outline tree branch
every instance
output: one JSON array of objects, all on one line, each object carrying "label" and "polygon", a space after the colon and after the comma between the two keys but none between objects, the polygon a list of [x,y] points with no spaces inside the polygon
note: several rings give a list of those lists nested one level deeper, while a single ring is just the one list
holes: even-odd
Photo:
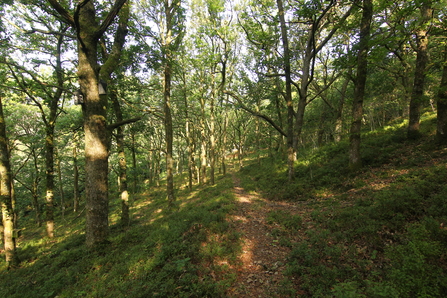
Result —
[{"label": "tree branch", "polygon": [[63,8],[57,0],[48,0],[48,1],[52,7],[56,10],[66,23],[70,25],[71,26],[75,27],[75,23],[74,19],[69,13],[66,9]]},{"label": "tree branch", "polygon": [[128,1],[126,0],[116,0],[115,3],[112,8],[95,34],[100,37],[104,34],[107,29],[112,23],[115,18],[118,14],[123,5]]},{"label": "tree branch", "polygon": [[235,99],[236,99],[241,108],[252,115],[260,118],[263,119],[276,129],[279,133],[285,137],[287,137],[287,134],[283,131],[281,127],[280,127],[269,117],[265,115],[258,112],[252,110],[245,105],[243,104],[242,100],[239,96],[234,93],[230,91],[224,90],[223,93],[229,95]]},{"label": "tree branch", "polygon": [[142,119],[142,117],[135,117],[137,118],[126,119],[128,120],[123,120],[123,121],[108,125],[107,128],[111,131],[121,126],[132,123],[136,122]]}]

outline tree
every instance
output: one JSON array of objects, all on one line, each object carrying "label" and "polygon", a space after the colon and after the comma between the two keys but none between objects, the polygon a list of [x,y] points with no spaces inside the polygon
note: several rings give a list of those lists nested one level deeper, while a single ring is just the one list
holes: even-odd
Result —
[{"label": "tree", "polygon": [[109,130],[107,126],[107,110],[108,102],[107,95],[100,91],[101,84],[99,77],[100,66],[98,55],[99,41],[113,22],[120,10],[127,0],[115,0],[108,11],[99,12],[94,0],[83,0],[78,3],[70,10],[57,0],[48,0],[59,17],[76,30],[78,46],[78,74],[80,89],[83,96],[83,113],[84,117],[86,173],[86,245],[91,247],[107,241],[108,233],[108,172]]},{"label": "tree", "polygon": [[433,12],[431,0],[422,0],[419,7],[420,15],[419,23],[415,31],[416,47],[416,51],[417,55],[414,76],[413,88],[410,101],[409,110],[408,138],[413,140],[421,136],[419,130],[421,109],[423,104],[424,94],[424,90],[426,75],[426,69],[429,58],[428,54],[429,30]]},{"label": "tree", "polygon": [[8,147],[8,140],[6,134],[6,126],[3,113],[2,95],[0,95],[0,201],[2,212],[3,238],[6,261],[9,267],[18,265],[19,261],[16,251],[15,233],[14,214],[12,199],[12,181]]},{"label": "tree", "polygon": [[174,185],[174,156],[173,145],[174,141],[172,101],[171,99],[172,93],[172,80],[175,70],[175,61],[178,50],[181,44],[184,33],[183,30],[183,23],[185,18],[184,11],[181,0],[154,0],[149,2],[143,1],[140,6],[144,16],[153,22],[159,27],[155,30],[149,30],[147,26],[141,25],[145,29],[143,34],[147,34],[155,44],[152,48],[157,57],[160,61],[155,62],[162,71],[163,109],[163,117],[165,132],[165,149],[166,171],[166,188],[168,204],[172,206],[175,200]]},{"label": "tree", "polygon": [[367,67],[368,63],[367,59],[368,55],[371,24],[373,13],[373,7],[372,0],[363,0],[362,13],[360,28],[357,61],[357,72],[355,82],[355,86],[352,110],[352,121],[350,133],[349,164],[351,170],[358,170],[362,165],[360,153],[361,133],[361,129],[363,113],[363,103],[365,92],[366,82],[368,71]]},{"label": "tree", "polygon": [[443,64],[443,68],[442,75],[439,87],[437,94],[437,101],[436,99],[437,107],[437,122],[436,139],[437,143],[443,145],[447,144],[447,42],[444,49],[443,57],[444,55]]}]

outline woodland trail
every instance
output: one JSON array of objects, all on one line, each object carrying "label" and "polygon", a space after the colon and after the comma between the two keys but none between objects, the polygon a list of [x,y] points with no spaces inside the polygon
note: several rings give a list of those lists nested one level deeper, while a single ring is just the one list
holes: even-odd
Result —
[{"label": "woodland trail", "polygon": [[241,233],[242,243],[242,249],[239,258],[241,264],[237,268],[237,279],[235,283],[229,290],[228,295],[231,297],[281,297],[281,289],[284,278],[284,274],[286,258],[291,249],[279,245],[271,233],[274,228],[274,224],[268,223],[267,217],[269,212],[279,210],[289,210],[296,207],[288,203],[280,202],[272,202],[265,199],[256,194],[248,194],[240,185],[239,179],[233,174],[233,191],[237,199],[236,204],[236,209],[231,215],[229,219],[235,230]]}]

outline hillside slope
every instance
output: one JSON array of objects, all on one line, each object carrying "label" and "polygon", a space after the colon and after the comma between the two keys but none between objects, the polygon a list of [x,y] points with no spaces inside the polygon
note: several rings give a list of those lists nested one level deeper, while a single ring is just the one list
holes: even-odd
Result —
[{"label": "hillside slope", "polygon": [[31,215],[21,218],[23,233],[19,240],[19,256],[22,261],[21,267],[6,272],[4,261],[0,262],[0,293],[6,297],[297,297],[447,297],[447,226],[447,168],[447,149],[434,146],[430,132],[434,119],[428,116],[423,124],[425,138],[415,142],[405,141],[403,123],[366,135],[363,139],[362,153],[365,164],[361,173],[350,173],[347,169],[347,143],[331,144],[317,150],[301,151],[297,164],[296,179],[292,184],[286,182],[286,165],[277,158],[263,158],[260,163],[248,157],[242,170],[235,166],[227,176],[219,176],[215,186],[195,187],[191,193],[183,187],[187,179],[178,175],[176,183],[183,186],[178,190],[178,200],[173,210],[168,210],[163,187],[147,186],[147,190],[133,198],[131,227],[118,226],[119,200],[111,201],[111,230],[110,243],[95,251],[88,251],[84,245],[84,214],[68,214],[58,221],[57,236],[54,240],[45,239],[43,229],[34,226]]}]

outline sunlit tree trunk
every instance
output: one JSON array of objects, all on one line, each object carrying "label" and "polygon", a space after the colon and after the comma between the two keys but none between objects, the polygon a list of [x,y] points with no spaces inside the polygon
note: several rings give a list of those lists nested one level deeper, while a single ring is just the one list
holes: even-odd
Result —
[{"label": "sunlit tree trunk", "polygon": [[214,78],[214,74],[213,77],[212,87],[213,91],[210,100],[210,130],[209,134],[210,142],[210,153],[209,151],[210,159],[210,184],[213,185],[215,184],[215,174],[216,152],[215,130],[215,97]]},{"label": "sunlit tree trunk", "polygon": [[207,161],[206,138],[206,124],[205,105],[205,101],[203,97],[203,95],[200,100],[201,109],[200,128],[201,145],[200,152],[200,166],[199,183],[202,185],[206,183],[207,181],[206,173]]},{"label": "sunlit tree trunk", "polygon": [[0,98],[0,201],[2,212],[3,238],[5,257],[8,268],[18,265],[19,261],[16,251],[16,245],[14,231],[15,231],[14,218],[14,213],[12,201],[12,185],[10,159],[9,161],[8,141],[6,135],[6,126],[3,114],[3,110],[1,96]]}]

